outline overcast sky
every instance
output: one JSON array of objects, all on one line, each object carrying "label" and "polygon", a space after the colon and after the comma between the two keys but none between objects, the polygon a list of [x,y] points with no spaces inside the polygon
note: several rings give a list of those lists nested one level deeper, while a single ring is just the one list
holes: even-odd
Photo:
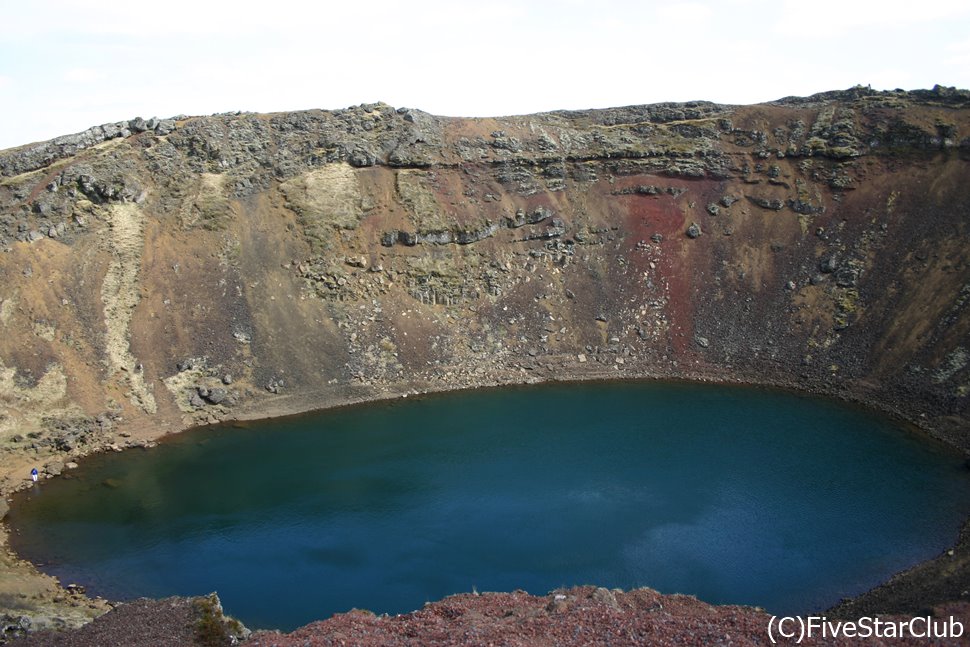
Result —
[{"label": "overcast sky", "polygon": [[729,103],[751,103],[863,84],[878,89],[970,86],[970,3],[966,0],[719,0],[677,1],[569,0],[542,2],[435,0],[249,1],[168,0],[152,4],[110,0],[33,0],[0,5],[0,148],[43,140],[103,123],[141,117],[207,114],[239,110],[260,112],[343,107],[377,100],[443,115],[483,116],[700,99]]}]

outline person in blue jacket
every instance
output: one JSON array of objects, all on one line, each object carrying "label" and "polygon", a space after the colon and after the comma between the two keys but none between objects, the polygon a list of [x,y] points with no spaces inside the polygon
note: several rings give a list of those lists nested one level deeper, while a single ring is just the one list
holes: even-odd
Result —
[{"label": "person in blue jacket", "polygon": [[31,475],[32,481],[37,482],[38,480],[39,474],[37,469],[35,468],[34,467],[31,471]]}]

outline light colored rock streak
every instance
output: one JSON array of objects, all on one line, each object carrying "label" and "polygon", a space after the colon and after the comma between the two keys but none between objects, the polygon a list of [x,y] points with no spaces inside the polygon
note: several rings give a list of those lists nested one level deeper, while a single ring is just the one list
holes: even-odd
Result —
[{"label": "light colored rock streak", "polygon": [[179,372],[173,375],[163,379],[163,383],[171,393],[180,411],[188,413],[195,411],[195,409],[190,403],[189,399],[196,386],[204,382],[206,375],[205,371],[200,368],[194,368]]},{"label": "light colored rock streak", "polygon": [[7,367],[0,361],[0,419],[0,441],[15,433],[23,433],[37,429],[44,415],[50,415],[62,411],[67,393],[67,379],[61,366],[57,364],[50,365],[47,371],[33,387],[18,385],[16,378],[16,369]]},{"label": "light colored rock streak", "polygon": [[360,185],[355,171],[350,165],[343,163],[334,163],[308,172],[284,183],[280,187],[286,197],[288,205],[301,216],[311,237],[329,235],[331,226],[343,229],[352,229],[357,226],[362,216],[362,199]]},{"label": "light colored rock streak", "polygon": [[128,394],[132,403],[153,414],[157,409],[156,402],[141,373],[135,369],[137,362],[131,352],[130,343],[132,314],[139,301],[138,278],[144,241],[144,215],[135,204],[126,203],[112,206],[108,211],[110,230],[109,244],[112,257],[102,285],[101,295],[103,304],[106,330],[105,344],[109,368],[112,375],[124,370],[129,388]]}]

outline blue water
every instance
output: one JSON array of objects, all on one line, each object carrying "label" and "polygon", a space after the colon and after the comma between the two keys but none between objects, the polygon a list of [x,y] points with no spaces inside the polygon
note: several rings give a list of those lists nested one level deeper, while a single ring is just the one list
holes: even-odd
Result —
[{"label": "blue water", "polygon": [[818,611],[952,545],[970,509],[970,474],[958,456],[859,408],[776,391],[691,384],[612,383],[547,386],[468,392],[360,406],[234,427],[204,428],[176,436],[152,450],[91,457],[67,477],[40,484],[19,499],[10,515],[13,547],[65,582],[77,582],[110,599],[218,592],[228,612],[252,627],[290,628],[355,607],[390,613],[406,612],[455,592],[522,589],[541,595],[557,587],[584,584],[690,593],[710,602],[760,605],[774,613]]}]

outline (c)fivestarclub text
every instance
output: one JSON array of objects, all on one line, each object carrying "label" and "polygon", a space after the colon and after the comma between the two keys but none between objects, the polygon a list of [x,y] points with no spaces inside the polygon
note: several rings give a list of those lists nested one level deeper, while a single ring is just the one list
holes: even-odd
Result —
[{"label": "(c)fivestarclub text", "polygon": [[941,618],[934,618],[930,616],[921,616],[903,620],[887,620],[876,617],[863,617],[853,621],[841,620],[829,620],[823,616],[772,616],[767,627],[768,637],[773,645],[781,640],[787,643],[793,641],[797,644],[806,639],[817,638],[961,638],[964,634],[964,625],[953,617]]}]

